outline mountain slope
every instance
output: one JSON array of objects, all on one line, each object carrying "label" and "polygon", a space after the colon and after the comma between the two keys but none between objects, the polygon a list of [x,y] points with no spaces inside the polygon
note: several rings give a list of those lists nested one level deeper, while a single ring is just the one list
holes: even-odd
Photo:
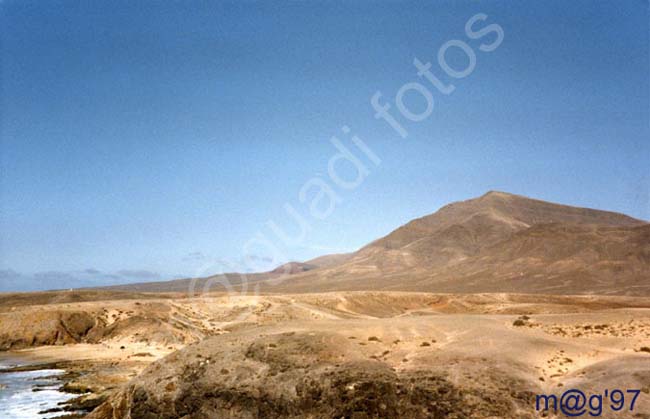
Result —
[{"label": "mountain slope", "polygon": [[650,224],[618,213],[561,205],[501,192],[490,192],[478,198],[447,205],[435,213],[412,221],[357,251],[341,264],[291,277],[268,290],[274,292],[379,289],[443,292],[496,292],[642,294],[650,294]]},{"label": "mountain slope", "polygon": [[556,223],[621,227],[630,227],[645,224],[640,221],[624,215],[615,213],[560,205],[532,199],[516,195],[492,191],[478,198],[448,205],[433,214],[411,221],[393,232],[361,249],[360,254],[369,254],[378,251],[403,250],[413,255],[423,262],[436,263],[445,262],[475,254],[483,247],[499,242],[518,232],[540,224]]},{"label": "mountain slope", "polygon": [[[443,292],[499,292],[577,294],[591,293],[641,295],[650,295],[650,224],[619,213],[561,205],[501,192],[491,191],[480,197],[447,205],[435,213],[412,221],[353,253],[341,255],[328,255],[302,263],[290,263],[268,273],[247,275],[244,279],[247,291],[276,292],[315,292],[345,290],[397,290]],[[193,280],[181,280],[167,284],[158,282],[153,290],[185,291]],[[234,273],[228,285],[238,289],[243,277]],[[208,278],[193,282],[196,291],[210,282]],[[116,287],[144,291],[148,284]],[[212,281],[210,290],[225,289]]]}]

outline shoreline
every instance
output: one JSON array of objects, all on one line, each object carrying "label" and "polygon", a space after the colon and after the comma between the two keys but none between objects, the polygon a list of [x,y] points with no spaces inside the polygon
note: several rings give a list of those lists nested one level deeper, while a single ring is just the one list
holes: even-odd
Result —
[{"label": "shoreline", "polygon": [[[61,413],[56,416],[48,416],[48,418],[59,419],[81,418],[91,412],[98,404],[90,393],[76,391],[72,388],[68,388],[68,384],[78,376],[80,372],[72,371],[70,363],[65,361],[40,363],[41,362],[29,362],[26,358],[12,354],[8,356],[4,353],[0,353],[0,381],[4,382],[0,388],[0,391],[8,392],[7,404],[3,407],[5,414],[23,417],[28,410],[30,416],[43,417],[50,413]],[[101,403],[105,398],[96,400]]]},{"label": "shoreline", "polygon": [[[152,361],[160,358],[160,354],[148,345],[131,345],[130,349],[118,349],[125,345],[89,344],[70,344],[58,346],[43,346],[32,348],[0,352],[0,365],[6,365],[0,369],[0,374],[30,373],[39,371],[58,370],[62,372],[56,376],[56,388],[50,389],[70,396],[64,401],[60,401],[55,405],[38,413],[58,413],[58,416],[47,416],[53,419],[64,419],[82,418],[102,403],[122,384],[138,374]],[[31,388],[31,392],[40,392],[39,385],[35,383]],[[145,348],[151,357],[135,356],[139,353],[144,353]]]}]

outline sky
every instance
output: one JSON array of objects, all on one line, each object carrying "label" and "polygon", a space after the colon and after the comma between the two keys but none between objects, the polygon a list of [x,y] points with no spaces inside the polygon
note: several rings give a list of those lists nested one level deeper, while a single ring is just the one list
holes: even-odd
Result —
[{"label": "sky", "polygon": [[[0,7],[0,291],[50,289],[203,276],[224,271],[260,271],[284,260],[304,260],[324,254],[353,251],[412,219],[433,212],[449,202],[477,197],[489,190],[500,190],[565,204],[612,210],[650,221],[650,62],[648,1],[292,1],[95,2],[3,0]],[[417,73],[416,56],[445,85],[454,84],[454,92],[445,95]],[[408,134],[404,139],[370,104],[376,92],[382,93],[379,102]],[[477,13],[488,16],[472,24],[473,40],[464,26]],[[455,72],[470,68],[470,55],[475,57],[473,70],[462,78]],[[448,41],[443,57],[450,72],[442,68],[437,55]]]}]

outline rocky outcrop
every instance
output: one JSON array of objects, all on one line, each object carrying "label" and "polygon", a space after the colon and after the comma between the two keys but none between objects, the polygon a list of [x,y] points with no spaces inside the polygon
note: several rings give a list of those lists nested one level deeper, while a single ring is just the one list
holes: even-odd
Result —
[{"label": "rocky outcrop", "polygon": [[0,350],[20,349],[48,345],[61,345],[79,343],[98,343],[110,340],[123,340],[146,343],[158,343],[164,345],[184,344],[197,341],[215,332],[216,327],[211,326],[191,303],[184,306],[172,303],[166,300],[144,302],[130,301],[98,303],[55,304],[3,308],[0,304]]},{"label": "rocky outcrop", "polygon": [[28,317],[24,312],[13,312],[0,314],[0,350],[19,349],[29,347],[47,345],[60,345],[83,342],[94,342],[103,336],[105,325],[97,316],[87,312],[79,311],[60,311],[46,310],[39,312],[30,312]]},{"label": "rocky outcrop", "polygon": [[358,344],[343,336],[329,333],[298,333],[288,332],[241,343],[223,337],[210,339],[171,355],[155,363],[89,415],[89,419],[128,418],[132,419],[219,418],[433,418],[514,417],[518,405],[525,405],[532,394],[519,383],[513,382],[510,394],[474,388],[461,388],[449,381],[443,373],[426,368],[400,371],[379,359],[369,359],[361,355]]}]

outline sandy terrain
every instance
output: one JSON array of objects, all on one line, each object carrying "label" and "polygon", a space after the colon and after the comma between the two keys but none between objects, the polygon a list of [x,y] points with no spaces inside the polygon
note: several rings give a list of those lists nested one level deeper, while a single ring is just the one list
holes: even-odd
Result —
[{"label": "sandy terrain", "polygon": [[[108,398],[89,418],[312,417],[535,417],[535,393],[559,393],[570,387],[593,393],[615,388],[643,390],[633,412],[621,411],[615,416],[604,410],[603,417],[630,417],[650,411],[650,355],[643,347],[650,347],[650,299],[627,297],[585,297],[495,294],[451,295],[386,292],[348,292],[316,294],[189,298],[160,298],[143,301],[115,300],[27,305],[0,310],[1,344],[15,354],[42,362],[54,362],[76,373],[67,384],[72,389],[93,390],[96,404]],[[61,325],[83,315],[91,319],[93,324],[62,337]],[[43,336],[55,336],[50,345],[42,346]],[[31,330],[42,337],[27,336]]]}]

